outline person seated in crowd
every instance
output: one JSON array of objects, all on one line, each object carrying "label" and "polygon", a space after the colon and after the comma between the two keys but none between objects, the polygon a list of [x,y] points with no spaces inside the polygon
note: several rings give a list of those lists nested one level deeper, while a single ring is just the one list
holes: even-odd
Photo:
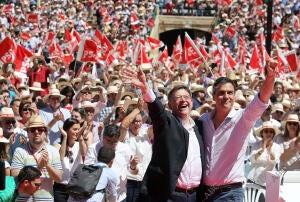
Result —
[{"label": "person seated in crowd", "polygon": [[18,185],[17,183],[16,197],[15,201],[17,202],[28,201],[53,201],[53,197],[42,190],[41,189],[41,183],[42,179],[41,178],[42,174],[40,170],[38,168],[31,166],[24,166],[20,171],[17,177],[17,179]]},{"label": "person seated in crowd", "polygon": [[3,161],[5,165],[4,166],[5,170],[4,172],[6,176],[10,176],[10,166],[9,162],[8,162],[10,158],[9,155],[9,140],[5,137],[4,137],[2,128],[0,128],[0,160],[2,160]]},{"label": "person seated in crowd", "polygon": [[286,117],[288,118],[282,122],[283,128],[284,128],[284,132],[282,136],[278,136],[278,137],[275,141],[281,145],[284,151],[280,157],[280,165],[281,169],[288,170],[295,170],[300,169],[300,140],[299,135],[300,131],[299,118],[297,114],[290,114]]},{"label": "person seated in crowd", "polygon": [[260,141],[254,143],[251,147],[250,161],[251,163],[250,171],[247,177],[250,181],[260,185],[265,186],[266,184],[266,172],[269,171],[275,170],[276,166],[279,162],[282,151],[281,147],[273,141],[273,138],[280,133],[280,130],[269,121],[263,123],[261,127],[254,133],[262,138]]},{"label": "person seated in crowd", "polygon": [[62,168],[59,153],[57,149],[51,145],[47,144],[47,140],[46,136],[47,132],[47,128],[44,121],[42,117],[38,115],[35,115],[29,120],[26,127],[29,141],[21,146],[17,147],[13,155],[11,167],[11,172],[12,176],[17,176],[22,168],[28,165],[36,166],[42,173],[41,188],[52,195],[53,193],[53,182],[61,182],[62,178]]}]

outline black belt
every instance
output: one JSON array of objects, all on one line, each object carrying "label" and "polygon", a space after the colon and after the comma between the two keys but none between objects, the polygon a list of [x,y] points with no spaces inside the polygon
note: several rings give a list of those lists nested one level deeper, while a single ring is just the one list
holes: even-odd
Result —
[{"label": "black belt", "polygon": [[190,188],[187,189],[183,188],[176,187],[175,190],[175,192],[179,192],[187,194],[191,194],[197,191],[198,187]]},{"label": "black belt", "polygon": [[235,183],[229,184],[218,186],[204,186],[204,190],[205,198],[208,199],[212,196],[218,194],[225,192],[229,192],[228,191],[240,188],[242,188],[243,183],[242,182],[239,182]]}]

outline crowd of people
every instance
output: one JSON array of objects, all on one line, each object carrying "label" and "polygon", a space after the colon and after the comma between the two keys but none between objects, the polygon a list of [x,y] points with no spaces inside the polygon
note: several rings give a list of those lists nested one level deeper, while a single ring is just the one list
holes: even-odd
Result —
[{"label": "crowd of people", "polygon": [[[234,196],[236,201],[243,201],[243,183],[248,182],[266,186],[265,172],[276,170],[300,170],[300,100],[299,61],[300,29],[299,11],[300,1],[274,1],[272,50],[269,55],[264,49],[266,28],[266,13],[267,5],[263,2],[226,2],[205,0],[193,1],[171,1],[155,2],[151,0],[133,1],[67,1],[25,0],[21,1],[3,1],[0,5],[1,47],[0,106],[0,157],[5,163],[5,175],[17,178],[16,189],[11,192],[16,201],[36,200],[47,201],[100,201],[104,198],[110,201],[225,201]],[[184,58],[185,48],[180,49],[178,53],[162,58],[155,58],[146,65],[141,58],[151,57],[147,42],[153,24],[154,14],[203,15],[215,15],[217,20],[212,30],[212,39],[196,39],[192,47],[204,48],[201,62]],[[79,164],[105,166],[96,188],[105,191],[97,192],[89,199],[80,200],[68,195],[67,185]],[[99,61],[82,62],[78,59],[80,39],[95,41],[96,34],[101,32]],[[11,47],[20,46],[31,52],[31,56],[17,63],[20,55],[6,50],[2,42],[13,41]],[[54,56],[51,47],[56,43],[63,54]],[[228,54],[235,61],[233,66],[227,57]],[[120,52],[119,45],[121,41],[125,48]],[[69,60],[61,55],[72,55]],[[55,33],[50,41],[49,33]],[[70,50],[75,39],[77,44]],[[254,58],[256,49],[258,57]],[[244,172],[246,164],[248,171]]]}]

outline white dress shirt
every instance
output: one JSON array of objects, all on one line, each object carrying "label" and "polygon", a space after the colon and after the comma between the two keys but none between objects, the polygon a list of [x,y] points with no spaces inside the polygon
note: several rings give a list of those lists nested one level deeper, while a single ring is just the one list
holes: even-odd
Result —
[{"label": "white dress shirt", "polygon": [[201,119],[203,121],[205,153],[206,157],[204,184],[208,186],[219,186],[239,182],[243,182],[244,178],[244,165],[245,155],[249,137],[250,131],[255,122],[261,115],[268,105],[262,102],[256,94],[254,99],[249,103],[245,109],[238,110],[232,109],[228,115],[218,128],[216,130],[212,119],[215,110],[207,113],[202,116]]}]

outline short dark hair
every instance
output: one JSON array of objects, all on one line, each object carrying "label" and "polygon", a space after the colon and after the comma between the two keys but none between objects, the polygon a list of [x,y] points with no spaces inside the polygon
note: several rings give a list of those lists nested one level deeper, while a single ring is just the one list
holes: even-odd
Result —
[{"label": "short dark hair", "polygon": [[108,125],[106,126],[105,126],[103,135],[109,137],[113,137],[119,139],[120,135],[120,127],[116,125]]},{"label": "short dark hair", "polygon": [[229,78],[227,77],[220,77],[217,79],[216,80],[213,85],[213,89],[212,90],[213,94],[215,93],[218,86],[221,85],[228,83],[232,84],[234,88],[234,92],[235,91],[237,90],[237,86],[235,82]]},{"label": "short dark hair", "polygon": [[19,173],[17,177],[18,183],[21,183],[25,181],[25,180],[32,181],[40,177],[42,174],[38,168],[31,166],[26,166],[22,168]]},{"label": "short dark hair", "polygon": [[168,94],[168,100],[170,101],[172,98],[173,94],[177,91],[182,89],[186,90],[189,94],[191,97],[191,92],[189,88],[190,87],[188,87],[185,85],[178,85],[174,87],[173,87]]},{"label": "short dark hair", "polygon": [[112,161],[115,157],[115,151],[112,147],[108,146],[102,146],[99,151],[97,157],[98,162],[102,162],[107,164]]}]

